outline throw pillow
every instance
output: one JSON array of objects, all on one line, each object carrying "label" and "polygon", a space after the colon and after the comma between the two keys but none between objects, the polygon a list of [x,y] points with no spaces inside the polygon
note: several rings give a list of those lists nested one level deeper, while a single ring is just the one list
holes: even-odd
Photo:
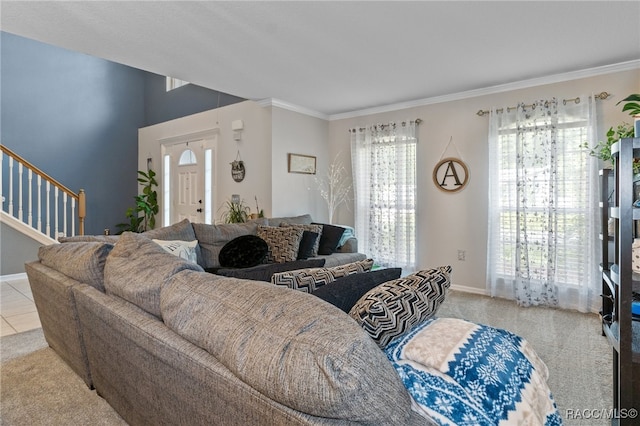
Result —
[{"label": "throw pillow", "polygon": [[219,262],[222,267],[241,268],[252,267],[261,264],[267,254],[268,246],[266,242],[261,238],[255,235],[243,235],[232,240],[225,244],[221,250],[219,256]]},{"label": "throw pillow", "polygon": [[[316,224],[300,224],[285,222],[283,222],[279,225],[282,227],[292,227],[319,234],[315,240],[310,253],[307,257],[314,257],[318,256],[319,249],[322,232],[323,228],[322,225]],[[305,238],[303,233],[303,240]],[[302,257],[297,257],[300,259]],[[302,247],[302,241],[301,244]]]},{"label": "throw pillow", "polygon": [[152,241],[159,245],[166,251],[182,259],[189,261],[193,263],[197,263],[196,247],[199,241],[195,240],[191,241],[173,240],[165,240],[153,239]]},{"label": "throw pillow", "polygon": [[385,282],[397,279],[401,276],[402,268],[386,268],[359,274],[353,274],[339,278],[332,282],[318,288],[312,294],[332,304],[347,313],[363,295],[373,288]]},{"label": "throw pillow", "polygon": [[310,293],[322,286],[334,281],[338,278],[353,274],[370,271],[374,263],[372,259],[365,260],[328,268],[315,268],[292,271],[274,274],[271,279],[271,282],[276,285],[285,287]]},{"label": "throw pillow", "polygon": [[314,254],[314,247],[316,247],[319,240],[319,234],[315,232],[307,231],[303,231],[302,238],[299,247],[297,258],[299,260],[305,260],[311,257],[315,257]]},{"label": "throw pillow", "polygon": [[437,268],[420,271],[408,276],[384,283],[367,292],[350,310],[349,315],[353,317],[381,348],[385,347],[393,338],[402,335],[414,326],[434,316],[445,298],[446,292],[450,285],[451,266],[442,266]]},{"label": "throw pillow", "polygon": [[214,271],[207,271],[223,276],[260,281],[270,282],[272,275],[276,273],[306,268],[318,268],[324,266],[325,259],[321,258],[315,258],[317,259],[298,260],[290,262],[282,263],[263,264],[248,268],[232,269],[234,268],[221,268]]},{"label": "throw pillow", "polygon": [[345,232],[345,228],[338,226],[327,224],[319,224],[322,225],[322,233],[320,238],[318,254],[323,255],[329,255],[333,254],[336,250],[344,232]]},{"label": "throw pillow", "polygon": [[265,258],[265,263],[277,263],[288,262],[296,260],[303,230],[291,227],[277,227],[263,226],[259,225],[257,231],[257,235],[267,242],[268,248],[267,256]]}]

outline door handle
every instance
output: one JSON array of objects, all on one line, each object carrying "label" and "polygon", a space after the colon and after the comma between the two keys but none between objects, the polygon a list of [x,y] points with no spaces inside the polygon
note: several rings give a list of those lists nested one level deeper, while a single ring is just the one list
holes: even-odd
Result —
[{"label": "door handle", "polygon": [[202,211],[202,208],[198,208],[197,211],[199,213],[203,212]]}]

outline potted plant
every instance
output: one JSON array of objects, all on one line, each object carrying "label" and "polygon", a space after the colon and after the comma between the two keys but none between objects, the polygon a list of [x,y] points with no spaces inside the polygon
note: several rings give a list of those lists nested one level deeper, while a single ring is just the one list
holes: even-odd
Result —
[{"label": "potted plant", "polygon": [[135,207],[129,207],[125,214],[129,223],[121,223],[116,225],[119,234],[125,231],[129,231],[139,233],[155,228],[155,217],[159,210],[157,192],[155,188],[158,184],[155,178],[156,174],[153,170],[149,169],[148,172],[138,171],[138,183],[143,186],[143,192],[135,197]]},{"label": "potted plant", "polygon": [[626,98],[617,103],[617,105],[625,101],[622,111],[627,111],[634,119],[635,137],[640,137],[640,94],[631,94]]},{"label": "potted plant", "polygon": [[229,199],[231,200],[227,200],[223,206],[225,209],[222,214],[221,218],[224,223],[242,223],[246,222],[249,218],[250,212],[250,208],[244,204],[244,200]]}]

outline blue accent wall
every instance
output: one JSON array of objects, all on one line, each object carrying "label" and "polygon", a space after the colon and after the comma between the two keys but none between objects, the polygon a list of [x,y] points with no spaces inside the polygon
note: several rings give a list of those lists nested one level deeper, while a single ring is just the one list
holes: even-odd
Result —
[{"label": "blue accent wall", "polygon": [[134,198],[138,191],[137,174],[138,128],[214,108],[220,106],[241,101],[241,99],[196,86],[190,85],[166,93],[164,77],[98,58],[49,45],[0,31],[1,62],[0,75],[0,142],[74,191],[85,189],[87,196],[87,216],[85,227],[85,234],[101,234],[107,227],[115,234],[117,223],[125,222],[125,210],[134,204]]},{"label": "blue accent wall", "polygon": [[166,77],[151,73],[147,73],[145,81],[145,117],[146,125],[152,125],[201,112],[243,101],[245,99],[192,84],[186,85],[170,91],[166,92]]}]

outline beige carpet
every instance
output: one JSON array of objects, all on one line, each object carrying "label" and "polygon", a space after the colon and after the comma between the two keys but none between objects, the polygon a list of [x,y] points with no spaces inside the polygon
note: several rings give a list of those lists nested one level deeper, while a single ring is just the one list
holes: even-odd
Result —
[{"label": "beige carpet", "polygon": [[[542,308],[519,308],[514,302],[452,291],[437,316],[459,318],[507,329],[526,338],[531,343],[550,370],[549,384],[566,425],[610,425],[606,419],[573,419],[567,417],[567,410],[607,410],[612,406],[611,350],[601,334],[597,315]],[[95,391],[91,391],[55,353],[46,346],[41,329],[0,338],[1,367],[0,390],[0,422],[3,426],[44,425],[121,425],[126,424]]]},{"label": "beige carpet", "polygon": [[548,367],[550,376],[548,382],[560,413],[566,425],[611,425],[610,419],[585,417],[603,417],[599,410],[610,410],[613,404],[612,387],[612,350],[606,339],[602,334],[598,315],[555,309],[534,307],[520,308],[512,301],[452,291],[438,313],[438,317],[454,317],[509,330],[527,339]]}]

